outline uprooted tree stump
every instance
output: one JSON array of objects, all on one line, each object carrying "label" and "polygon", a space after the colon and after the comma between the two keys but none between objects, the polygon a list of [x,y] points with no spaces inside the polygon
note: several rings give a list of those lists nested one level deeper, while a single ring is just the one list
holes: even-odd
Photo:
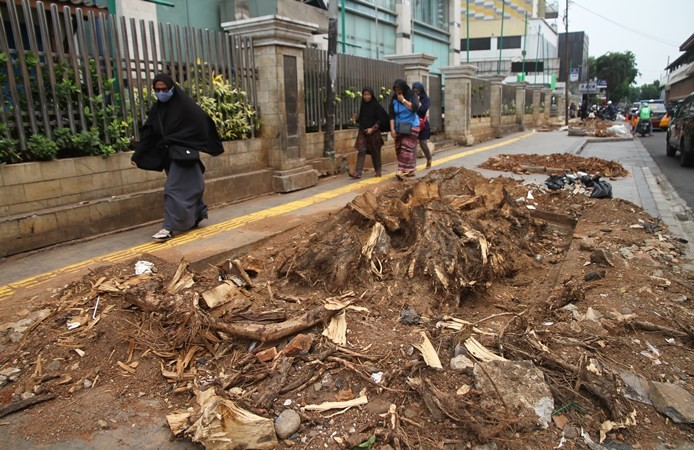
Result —
[{"label": "uprooted tree stump", "polygon": [[[321,282],[330,293],[358,288],[370,274],[380,280],[418,278],[434,292],[441,292],[447,297],[460,299],[485,287],[487,283],[515,272],[519,259],[532,258],[534,250],[524,243],[528,234],[541,234],[545,223],[533,218],[510,197],[507,188],[515,185],[515,181],[501,178],[490,181],[471,171],[460,168],[437,171],[412,184],[390,186],[376,195],[370,191],[356,198],[324,225],[323,232],[313,236],[302,251],[287,258],[280,268],[279,275],[292,277],[311,286]],[[519,246],[526,254],[518,254]]]}]

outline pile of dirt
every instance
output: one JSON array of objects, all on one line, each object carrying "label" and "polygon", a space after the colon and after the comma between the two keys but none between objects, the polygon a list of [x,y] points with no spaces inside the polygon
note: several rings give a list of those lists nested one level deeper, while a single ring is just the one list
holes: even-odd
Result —
[{"label": "pile of dirt", "polygon": [[385,184],[355,199],[340,211],[278,237],[253,253],[200,273],[192,273],[184,260],[177,267],[147,254],[137,259],[153,263],[153,273],[135,274],[136,261],[104,267],[46,297],[27,300],[20,315],[26,320],[5,325],[0,371],[8,382],[0,393],[2,404],[25,410],[14,430],[44,445],[107,428],[127,427],[145,417],[166,414],[173,433],[214,448],[227,438],[232,448],[469,448],[488,443],[500,448],[553,448],[565,441],[567,446],[597,448],[593,441],[644,448],[692,442],[692,426],[673,422],[692,419],[671,399],[654,394],[667,387],[685,399],[691,389],[691,354],[694,334],[690,299],[694,277],[682,268],[682,245],[638,207],[622,200],[598,200],[535,189],[531,205],[526,198],[529,187],[507,178],[487,179],[467,169],[434,170],[421,180]]},{"label": "pile of dirt", "polygon": [[587,158],[568,153],[556,153],[547,155],[535,154],[501,154],[493,157],[478,166],[482,168],[517,173],[549,173],[557,174],[582,172],[606,178],[614,179],[627,176],[629,172],[618,162],[592,157]]}]

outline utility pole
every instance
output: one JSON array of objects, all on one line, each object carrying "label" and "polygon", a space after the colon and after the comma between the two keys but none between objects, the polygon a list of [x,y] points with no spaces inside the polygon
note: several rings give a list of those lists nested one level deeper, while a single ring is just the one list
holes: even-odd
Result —
[{"label": "utility pole", "polygon": [[564,14],[565,30],[565,125],[569,126],[568,125],[569,121],[569,94],[570,72],[570,65],[569,48],[570,50],[568,31],[569,27],[568,16],[569,0],[566,0],[565,15]]},{"label": "utility pole", "polygon": [[335,155],[334,136],[335,126],[335,89],[337,65],[337,27],[338,5],[337,0],[334,0],[329,3],[328,44],[328,59],[327,63],[328,75],[326,90],[326,121],[324,147],[324,156],[334,161]]},{"label": "utility pole", "polygon": [[497,75],[501,74],[500,73],[502,53],[503,47],[504,28],[505,6],[505,0],[502,0],[501,26],[501,29],[499,41],[499,59],[497,67]]}]

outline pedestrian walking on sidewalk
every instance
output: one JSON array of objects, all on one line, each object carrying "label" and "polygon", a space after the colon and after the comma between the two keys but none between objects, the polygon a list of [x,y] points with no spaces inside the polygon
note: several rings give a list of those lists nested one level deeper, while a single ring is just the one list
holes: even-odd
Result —
[{"label": "pedestrian walking on sidewalk", "polygon": [[382,168],[381,159],[381,149],[384,144],[383,138],[380,130],[387,129],[388,119],[387,114],[375,97],[373,89],[365,86],[362,90],[362,99],[359,114],[354,116],[353,120],[359,124],[359,128],[357,138],[354,146],[358,153],[355,171],[349,173],[350,177],[357,179],[361,178],[363,167],[367,152],[371,155],[372,162],[376,177],[380,177]]},{"label": "pedestrian walking on sidewalk", "polygon": [[418,136],[419,143],[426,160],[426,168],[431,168],[432,156],[428,144],[431,134],[431,132],[428,118],[429,118],[430,99],[428,96],[422,83],[418,82],[414,82],[412,87],[413,91],[418,95],[420,105],[417,111],[420,124],[420,130]]},{"label": "pedestrian walking on sidewalk", "polygon": [[420,129],[418,112],[419,106],[419,98],[410,88],[404,80],[399,79],[394,82],[393,89],[394,92],[389,107],[389,112],[391,135],[394,140],[396,155],[398,164],[398,168],[396,172],[396,176],[399,180],[406,176],[414,176],[416,169],[416,148]]},{"label": "pedestrian walking on sidewalk", "polygon": [[205,168],[199,157],[200,152],[216,156],[224,152],[223,146],[214,123],[207,113],[190,97],[180,88],[168,74],[157,74],[153,81],[153,88],[157,101],[149,110],[147,119],[140,131],[140,139],[131,158],[132,164],[143,170],[166,171],[166,179],[164,190],[164,217],[162,229],[151,237],[156,240],[163,241],[172,238],[174,232],[184,231],[195,227],[203,220],[208,218],[208,209],[203,200]]}]

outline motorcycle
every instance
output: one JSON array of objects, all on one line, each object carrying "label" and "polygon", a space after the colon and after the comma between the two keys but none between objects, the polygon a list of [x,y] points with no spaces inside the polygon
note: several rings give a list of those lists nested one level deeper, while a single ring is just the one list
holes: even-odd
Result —
[{"label": "motorcycle", "polygon": [[649,132],[649,123],[648,119],[644,119],[646,120],[640,120],[637,125],[636,130],[636,132],[640,134],[642,137],[646,136]]}]

